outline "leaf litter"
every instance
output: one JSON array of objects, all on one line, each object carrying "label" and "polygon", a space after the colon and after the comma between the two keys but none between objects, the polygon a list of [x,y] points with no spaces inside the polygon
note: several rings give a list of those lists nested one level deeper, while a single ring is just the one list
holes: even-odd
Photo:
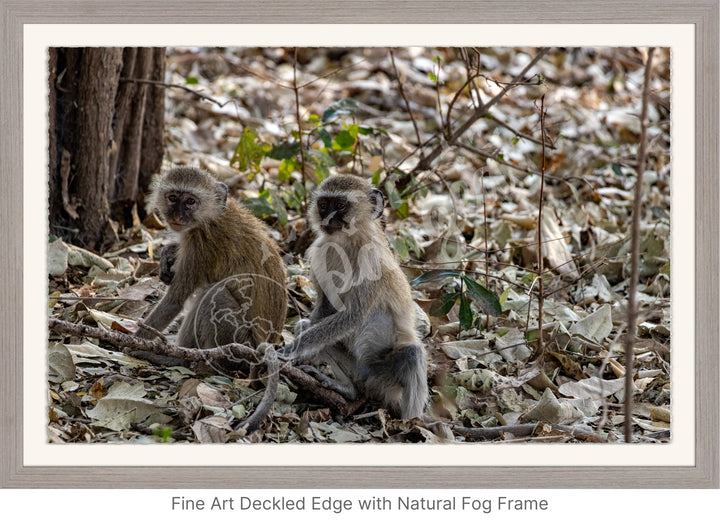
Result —
[{"label": "leaf litter", "polygon": [[[395,48],[396,74],[387,49],[298,49],[297,75],[304,136],[312,166],[303,189],[298,154],[292,48],[170,48],[167,57],[166,82],[189,86],[227,104],[221,106],[183,90],[167,89],[166,125],[166,163],[195,165],[214,171],[270,228],[286,255],[291,305],[285,337],[289,342],[293,323],[307,315],[315,297],[300,241],[307,228],[301,205],[315,181],[335,171],[365,174],[384,189],[390,203],[385,215],[387,237],[414,288],[429,356],[430,415],[468,430],[538,422],[535,433],[521,437],[502,432],[492,441],[584,440],[571,429],[578,425],[609,442],[622,440],[624,367],[621,363],[629,271],[630,218],[638,141],[643,62],[641,50],[630,48],[552,48],[530,73],[536,81],[515,86],[453,145],[445,145],[432,171],[412,172],[419,160],[418,143],[438,141],[444,126],[457,127],[481,103],[493,97],[538,51],[524,48]],[[260,401],[265,383],[255,378],[199,375],[183,367],[158,367],[97,342],[50,336],[48,380],[50,407],[48,439],[52,442],[219,442],[336,443],[473,441],[472,434],[422,422],[397,420],[373,403],[341,420],[284,378],[270,418],[250,437],[233,429]],[[639,287],[640,321],[635,340],[633,436],[636,442],[668,442],[671,438],[670,195],[669,50],[660,49],[653,74],[648,171],[645,178]],[[130,333],[165,291],[157,276],[157,257],[167,238],[160,224],[147,222],[123,232],[105,254],[95,254],[52,238],[49,312],[53,317]],[[539,99],[546,95],[547,176],[542,226],[545,293],[543,328],[545,352],[538,356],[537,229],[541,158]],[[171,342],[178,324],[168,330]]]}]

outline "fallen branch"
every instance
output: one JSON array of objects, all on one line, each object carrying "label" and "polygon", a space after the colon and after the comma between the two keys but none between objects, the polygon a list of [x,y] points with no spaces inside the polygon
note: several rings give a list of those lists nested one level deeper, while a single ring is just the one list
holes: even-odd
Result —
[{"label": "fallen branch", "polygon": [[[111,331],[104,328],[77,324],[50,317],[48,324],[50,330],[56,333],[98,339],[117,346],[124,354],[136,350],[196,363],[204,363],[216,370],[220,368],[224,370],[240,370],[242,365],[261,363],[265,358],[262,352],[241,344],[235,343],[208,349],[199,349],[179,347],[170,343],[158,340],[149,340],[116,331]],[[347,401],[335,391],[325,388],[314,378],[286,362],[278,367],[282,374],[300,388],[308,392],[316,399],[342,415],[348,415],[350,411]]]},{"label": "fallen branch", "polygon": [[[467,427],[454,424],[449,425],[450,429],[456,434],[462,435],[463,437],[478,441],[487,441],[497,439],[503,436],[503,434],[511,434],[516,437],[529,437],[534,435],[538,429],[547,424],[542,422],[483,428]],[[554,430],[569,433],[573,437],[587,441],[598,442],[607,442],[607,438],[592,431],[589,427],[581,426],[574,426],[554,424],[548,425]]]}]

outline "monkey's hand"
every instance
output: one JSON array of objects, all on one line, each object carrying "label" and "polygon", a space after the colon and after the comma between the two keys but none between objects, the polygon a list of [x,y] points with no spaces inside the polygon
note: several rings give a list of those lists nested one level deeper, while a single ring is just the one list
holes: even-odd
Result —
[{"label": "monkey's hand", "polygon": [[277,354],[277,358],[282,361],[286,361],[287,362],[295,360],[297,356],[296,346],[295,342],[294,342],[279,348],[276,350]]},{"label": "monkey's hand", "polygon": [[357,392],[352,384],[346,384],[321,372],[315,366],[304,364],[306,365],[299,365],[298,368],[309,375],[313,377],[325,388],[331,389],[350,401],[357,399]]},{"label": "monkey's hand", "polygon": [[159,275],[162,282],[168,285],[171,283],[174,276],[173,266],[176,260],[179,243],[175,242],[165,246],[162,251],[159,266]]},{"label": "monkey's hand", "polygon": [[277,349],[277,355],[280,360],[285,361],[294,361],[297,357],[297,351],[299,347],[299,338],[309,327],[311,323],[309,319],[300,319],[294,327],[293,332],[296,338],[294,342],[284,346],[284,347]]},{"label": "monkey's hand", "polygon": [[291,361],[297,358],[297,351],[299,347],[299,339],[302,334],[307,331],[311,324],[310,319],[300,319],[295,325],[293,329],[293,333],[297,339],[294,342],[284,346],[284,347],[277,349],[278,359],[285,361]]},{"label": "monkey's hand", "polygon": [[166,338],[158,331],[141,323],[138,329],[134,335],[141,338],[146,339],[153,339],[159,336],[163,341]]}]

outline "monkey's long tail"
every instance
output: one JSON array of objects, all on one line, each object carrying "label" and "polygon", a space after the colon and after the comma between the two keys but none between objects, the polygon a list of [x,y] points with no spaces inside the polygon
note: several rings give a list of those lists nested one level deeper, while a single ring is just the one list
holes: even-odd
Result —
[{"label": "monkey's long tail", "polygon": [[258,347],[258,351],[264,352],[264,358],[268,370],[266,390],[261,401],[256,408],[252,415],[235,427],[235,430],[244,429],[248,435],[258,429],[271,410],[273,404],[276,398],[279,381],[279,363],[276,351],[272,345],[268,343],[261,343]]}]

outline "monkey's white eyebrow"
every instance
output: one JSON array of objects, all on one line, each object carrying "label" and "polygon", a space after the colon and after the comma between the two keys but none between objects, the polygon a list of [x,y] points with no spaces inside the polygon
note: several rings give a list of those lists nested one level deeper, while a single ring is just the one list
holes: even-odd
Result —
[{"label": "monkey's white eyebrow", "polygon": [[365,192],[359,190],[345,191],[323,190],[317,197],[345,197],[354,201],[358,200],[363,199],[367,196]]}]

